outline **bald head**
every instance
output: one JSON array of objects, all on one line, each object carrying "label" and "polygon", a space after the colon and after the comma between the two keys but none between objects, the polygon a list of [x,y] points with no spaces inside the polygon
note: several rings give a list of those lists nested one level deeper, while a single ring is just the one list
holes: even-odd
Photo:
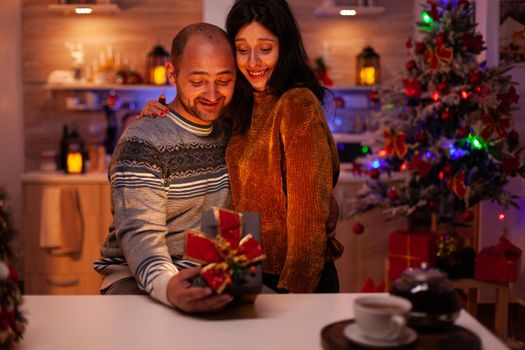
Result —
[{"label": "bald head", "polygon": [[172,50],[172,62],[166,64],[168,80],[171,84],[176,85],[177,95],[170,105],[175,111],[188,120],[198,124],[208,125],[218,118],[225,110],[233,95],[236,75],[235,59],[232,47],[227,39],[226,33],[221,29],[211,24],[199,23],[186,27],[177,34],[173,41]]},{"label": "bald head", "polygon": [[229,42],[225,31],[214,25],[207,23],[196,23],[184,27],[174,38],[172,42],[171,56],[171,60],[177,70],[178,68],[178,62],[182,56],[189,40],[195,37],[195,39],[200,41],[204,44],[212,43],[215,45],[227,45],[233,54],[233,48]]}]

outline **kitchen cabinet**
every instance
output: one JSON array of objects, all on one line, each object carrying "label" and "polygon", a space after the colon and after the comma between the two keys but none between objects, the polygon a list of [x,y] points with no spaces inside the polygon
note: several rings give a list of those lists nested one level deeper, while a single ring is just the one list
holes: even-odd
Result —
[{"label": "kitchen cabinet", "polygon": [[[69,175],[55,173],[49,174],[34,172],[23,175],[23,216],[24,220],[22,231],[23,236],[25,293],[30,294],[98,294],[102,279],[93,269],[92,264],[94,260],[100,257],[99,248],[106,236],[111,221],[110,204],[110,187],[105,174]],[[69,255],[57,256],[50,254],[47,248],[42,248],[41,243],[40,231],[42,222],[41,216],[43,191],[50,188],[69,189],[75,189],[79,195],[82,219],[83,239],[79,256],[75,258]]]}]

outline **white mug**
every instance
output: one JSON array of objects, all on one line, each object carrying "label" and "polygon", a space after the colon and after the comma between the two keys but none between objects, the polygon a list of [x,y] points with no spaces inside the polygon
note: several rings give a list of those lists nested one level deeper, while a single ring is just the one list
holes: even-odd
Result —
[{"label": "white mug", "polygon": [[359,331],[367,338],[379,340],[391,340],[398,339],[404,333],[406,325],[406,316],[412,307],[411,302],[406,299],[390,295],[375,295],[371,296],[365,296],[357,298],[354,303],[354,311],[356,324]]}]

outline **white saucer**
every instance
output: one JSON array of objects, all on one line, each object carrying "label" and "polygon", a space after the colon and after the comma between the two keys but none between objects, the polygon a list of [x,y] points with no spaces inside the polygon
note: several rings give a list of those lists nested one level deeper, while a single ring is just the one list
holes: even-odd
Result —
[{"label": "white saucer", "polygon": [[417,334],[412,328],[406,327],[404,332],[399,338],[392,340],[382,340],[372,339],[365,337],[362,333],[357,327],[357,323],[353,323],[344,328],[343,333],[349,340],[361,346],[368,348],[393,348],[402,346],[407,345],[413,342],[417,339]]}]

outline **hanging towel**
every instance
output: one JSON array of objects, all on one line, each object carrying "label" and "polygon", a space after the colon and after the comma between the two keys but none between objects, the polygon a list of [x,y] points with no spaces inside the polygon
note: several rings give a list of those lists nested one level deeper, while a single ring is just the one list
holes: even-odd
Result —
[{"label": "hanging towel", "polygon": [[52,255],[71,255],[75,257],[80,256],[82,250],[83,236],[83,221],[80,198],[76,189],[72,188],[62,189],[54,187],[45,187],[42,194],[41,213],[40,238],[40,247],[46,249]]}]

